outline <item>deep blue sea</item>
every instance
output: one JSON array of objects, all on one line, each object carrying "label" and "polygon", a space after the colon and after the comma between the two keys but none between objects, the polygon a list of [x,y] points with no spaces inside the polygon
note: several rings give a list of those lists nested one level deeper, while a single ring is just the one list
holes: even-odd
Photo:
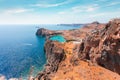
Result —
[{"label": "deep blue sea", "polygon": [[4,75],[8,78],[12,78],[13,77],[17,78],[21,76],[24,78],[26,78],[28,76],[31,66],[35,66],[34,67],[33,75],[37,74],[40,70],[42,70],[44,65],[46,62],[46,60],[44,52],[44,46],[45,38],[40,36],[36,36],[35,34],[38,28],[38,27],[45,28],[53,30],[62,30],[75,29],[81,27],[79,26],[65,26],[47,25],[0,25],[0,74]]}]

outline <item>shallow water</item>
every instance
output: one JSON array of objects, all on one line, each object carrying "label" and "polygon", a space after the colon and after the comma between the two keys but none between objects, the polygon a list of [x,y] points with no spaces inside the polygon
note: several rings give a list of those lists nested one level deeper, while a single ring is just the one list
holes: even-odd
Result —
[{"label": "shallow water", "polygon": [[65,38],[61,35],[56,35],[51,37],[50,36],[50,40],[61,42],[66,42]]},{"label": "shallow water", "polygon": [[[44,46],[45,38],[40,36],[36,36],[35,34],[38,28],[35,28],[39,26],[39,25],[0,25],[0,74],[2,74],[6,76],[7,78],[16,77],[16,78],[20,77],[20,75],[25,78],[28,76],[30,69],[31,66],[34,66],[34,71],[33,73],[34,75],[38,73],[38,71],[42,70],[43,67],[46,62],[46,60],[44,52]],[[42,27],[53,30],[61,30],[72,29],[79,28],[79,26],[65,26],[47,25],[40,25],[41,28]]]}]

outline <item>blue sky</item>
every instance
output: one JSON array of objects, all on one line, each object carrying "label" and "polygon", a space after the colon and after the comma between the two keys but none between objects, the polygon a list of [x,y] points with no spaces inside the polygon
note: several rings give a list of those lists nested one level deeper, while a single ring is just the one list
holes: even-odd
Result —
[{"label": "blue sky", "polygon": [[94,21],[105,22],[106,22],[113,18],[119,18],[120,16],[120,0],[0,0],[0,24],[50,24],[67,23],[86,23]]}]

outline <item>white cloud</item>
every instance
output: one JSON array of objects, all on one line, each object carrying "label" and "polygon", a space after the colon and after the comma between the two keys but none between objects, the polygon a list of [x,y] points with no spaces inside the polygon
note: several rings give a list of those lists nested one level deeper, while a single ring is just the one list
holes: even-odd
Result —
[{"label": "white cloud", "polygon": [[81,12],[91,12],[97,10],[99,8],[98,4],[92,4],[94,5],[90,5],[78,6],[72,7],[72,11],[76,13]]},{"label": "white cloud", "polygon": [[88,7],[86,11],[89,12],[94,11],[98,8],[91,7]]},{"label": "white cloud", "polygon": [[79,12],[83,12],[84,11],[81,6],[74,6],[76,7],[72,7],[72,12],[78,13]]},{"label": "white cloud", "polygon": [[96,2],[105,2],[109,0],[107,0],[96,0]]},{"label": "white cloud", "polygon": [[59,14],[66,14],[66,12],[62,11],[60,12],[57,13]]},{"label": "white cloud", "polygon": [[22,14],[18,16],[19,15],[15,15],[1,14],[0,17],[0,24],[52,24],[67,23],[87,23],[95,21],[106,22],[113,18],[120,17],[120,12],[106,12],[102,13],[103,12],[99,13],[91,13],[87,14],[87,15],[83,13],[82,15],[80,14],[71,14],[57,15],[59,14],[53,15],[38,15],[40,14],[35,15],[31,13],[31,14],[22,15]]},{"label": "white cloud", "polygon": [[104,13],[100,12],[102,13],[89,14],[87,17],[90,19],[92,20],[90,21],[95,21],[104,22],[108,22],[110,19],[115,18],[120,18],[120,14],[119,16],[120,12],[102,12]]},{"label": "white cloud", "polygon": [[108,7],[120,4],[120,2],[112,2],[107,5],[105,6]]},{"label": "white cloud", "polygon": [[92,18],[96,17],[99,17],[107,15],[107,13],[98,13],[96,14],[92,14],[88,16],[90,17],[94,17]]},{"label": "white cloud", "polygon": [[5,14],[15,14],[27,12],[32,10],[29,9],[19,8],[17,9],[9,9],[4,11]]},{"label": "white cloud", "polygon": [[68,0],[60,3],[53,4],[47,3],[40,3],[32,5],[32,6],[36,6],[44,8],[53,7],[55,7],[67,4],[71,2],[72,2],[72,0]]},{"label": "white cloud", "polygon": [[80,14],[83,13],[93,12],[97,10],[99,7],[99,5],[97,4],[91,4],[93,5],[89,5],[85,6],[87,5],[81,6],[75,6],[66,10],[67,11],[61,11],[57,13],[59,14],[66,15],[67,14],[74,15],[78,13]]}]

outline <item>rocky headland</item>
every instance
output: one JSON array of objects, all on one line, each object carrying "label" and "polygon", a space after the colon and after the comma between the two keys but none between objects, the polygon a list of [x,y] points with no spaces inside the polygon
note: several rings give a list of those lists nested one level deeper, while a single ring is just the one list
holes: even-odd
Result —
[{"label": "rocky headland", "polygon": [[[38,74],[34,79],[37,80],[120,80],[120,19],[114,19],[105,24],[103,24],[96,22],[92,22],[94,23],[83,25],[85,26],[79,29],[56,31],[44,29],[38,29],[38,30],[36,34],[38,35],[45,36],[46,38],[46,42],[44,46],[46,58],[47,58],[47,62],[45,66],[43,71]],[[64,36],[64,37],[66,40],[66,42],[61,43],[57,41],[52,41],[48,38],[54,35],[59,35],[57,34]]]}]

